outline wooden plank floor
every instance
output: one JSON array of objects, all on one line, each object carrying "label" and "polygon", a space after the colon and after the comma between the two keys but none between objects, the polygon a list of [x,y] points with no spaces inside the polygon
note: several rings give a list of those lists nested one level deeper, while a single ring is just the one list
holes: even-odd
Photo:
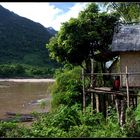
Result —
[{"label": "wooden plank floor", "polygon": [[[86,90],[85,91],[85,92],[90,93],[90,92],[93,93],[93,92],[99,94],[115,94],[125,96],[127,96],[126,91],[127,90],[121,89],[118,91],[113,90],[111,87],[96,87],[93,89],[94,88],[90,88]],[[130,95],[134,96],[132,95],[136,96],[140,96],[140,95],[139,95],[132,93],[132,90],[131,90],[129,95],[132,96]]]}]

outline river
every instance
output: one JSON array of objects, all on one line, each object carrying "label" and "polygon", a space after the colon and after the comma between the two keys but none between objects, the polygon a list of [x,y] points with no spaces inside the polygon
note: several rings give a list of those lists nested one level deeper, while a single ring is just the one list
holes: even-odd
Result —
[{"label": "river", "polygon": [[[0,79],[0,119],[5,118],[6,116],[6,112],[23,113],[40,112],[44,112],[49,111],[50,107],[51,109],[50,99],[51,97],[50,92],[50,88],[54,81],[53,79]],[[41,102],[45,102],[45,108],[43,107],[41,107]]]}]

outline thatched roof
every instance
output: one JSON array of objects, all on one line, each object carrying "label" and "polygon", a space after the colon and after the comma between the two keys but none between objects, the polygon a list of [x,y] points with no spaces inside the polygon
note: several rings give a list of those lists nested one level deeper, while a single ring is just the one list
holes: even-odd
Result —
[{"label": "thatched roof", "polygon": [[119,31],[117,32],[119,33],[114,33],[114,35],[112,43],[112,51],[115,52],[119,52],[134,51],[140,51],[140,24],[136,24],[138,25],[122,25]]}]

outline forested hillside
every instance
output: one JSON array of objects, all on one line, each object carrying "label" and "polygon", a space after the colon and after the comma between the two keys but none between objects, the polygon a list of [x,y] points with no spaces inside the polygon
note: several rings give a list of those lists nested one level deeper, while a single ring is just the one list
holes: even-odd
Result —
[{"label": "forested hillside", "polygon": [[33,66],[46,67],[52,68],[57,67],[58,63],[55,62],[50,60],[49,57],[48,51],[45,46],[45,45],[49,40],[55,33],[55,29],[54,31],[53,28],[46,28],[40,24],[32,21],[26,18],[20,16],[8,10],[1,6],[0,7],[0,64],[24,64]]}]

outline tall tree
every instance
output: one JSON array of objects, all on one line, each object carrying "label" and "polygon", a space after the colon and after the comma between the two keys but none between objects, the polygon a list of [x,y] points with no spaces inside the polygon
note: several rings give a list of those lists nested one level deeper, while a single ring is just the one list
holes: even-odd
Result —
[{"label": "tall tree", "polygon": [[49,44],[46,45],[48,49],[50,52],[50,56],[55,59],[56,59],[60,62],[63,62],[70,63],[74,65],[81,65],[82,67],[83,61],[87,61],[89,57],[95,57],[96,54],[105,52],[105,51],[109,49],[109,45],[111,44],[114,30],[114,28],[116,25],[119,18],[117,14],[113,13],[110,14],[105,12],[100,13],[99,10],[98,5],[94,4],[96,3],[90,3],[85,10],[80,12],[78,18],[72,18],[68,21],[62,24],[60,30],[57,35],[50,40]]}]

